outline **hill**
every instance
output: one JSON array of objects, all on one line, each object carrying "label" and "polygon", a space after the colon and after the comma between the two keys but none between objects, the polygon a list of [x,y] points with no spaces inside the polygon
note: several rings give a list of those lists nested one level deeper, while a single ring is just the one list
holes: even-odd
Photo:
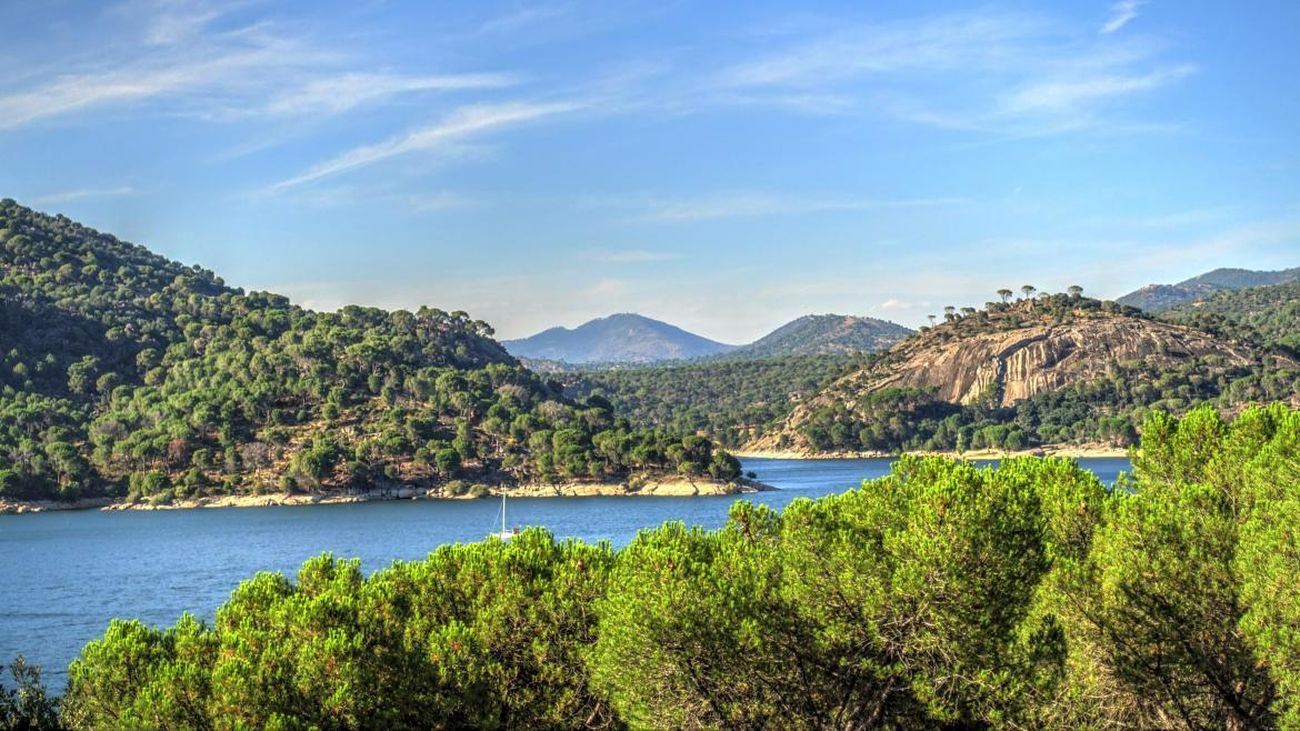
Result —
[{"label": "hill", "polygon": [[784,325],[756,341],[732,351],[727,356],[737,358],[761,358],[777,356],[868,353],[886,350],[915,332],[895,323],[874,318],[826,314],[803,316]]},{"label": "hill", "polygon": [[1204,298],[1218,291],[1234,290],[1271,285],[1300,280],[1300,267],[1277,271],[1255,271],[1233,268],[1217,269],[1173,285],[1151,284],[1117,299],[1119,304],[1138,308],[1150,312],[1158,312]]},{"label": "hill", "polygon": [[812,396],[841,375],[861,367],[871,356],[859,353],[845,354],[836,353],[755,358],[718,358],[688,362],[562,372],[553,376],[565,386],[565,393],[575,398],[598,396],[609,401],[619,415],[639,426],[665,428],[678,433],[703,433],[727,448],[739,447],[757,437],[780,428],[796,404]]},{"label": "hill", "polygon": [[304,310],[278,295],[233,289],[208,270],[182,265],[64,218],[41,214],[5,199],[0,208],[0,500],[106,496],[163,503],[178,498],[280,491],[321,492],[404,486],[450,494],[465,490],[465,480],[504,485],[556,480],[629,480],[634,470],[730,480],[739,465],[705,439],[632,428],[604,400],[574,401],[521,365],[491,338],[492,328],[457,310],[386,311],[352,306],[331,314]]},{"label": "hill", "polygon": [[782,428],[748,445],[748,449],[792,449],[800,451],[893,451],[904,449],[1024,448],[1036,445],[1104,441],[1117,444],[1130,443],[1145,412],[1153,407],[1177,412],[1204,401],[1227,407],[1251,400],[1300,400],[1300,365],[1291,355],[1181,325],[1155,320],[1121,304],[1062,294],[1008,303],[990,303],[985,310],[955,317],[902,343],[871,364],[833,382],[814,397],[795,408]]},{"label": "hill", "polygon": [[1289,348],[1293,351],[1300,351],[1300,281],[1245,289],[1216,292],[1204,298],[1180,305],[1160,313],[1162,319],[1195,327],[1228,337],[1247,340],[1265,345]]},{"label": "hill", "polygon": [[507,350],[517,357],[574,364],[611,363],[639,363],[696,358],[728,352],[736,347],[704,338],[667,323],[632,313],[622,313],[592,320],[573,329],[554,327],[527,338],[502,342]]},{"label": "hill", "polygon": [[618,314],[588,322],[574,329],[555,327],[524,339],[505,341],[502,345],[532,369],[550,373],[579,371],[608,366],[620,368],[661,363],[672,366],[681,365],[670,361],[703,359],[718,360],[750,360],[810,355],[847,355],[883,351],[915,332],[895,323],[874,318],[831,314],[803,316],[784,325],[752,343],[741,346],[728,345],[703,338],[666,323],[634,314]]},{"label": "hill", "polygon": [[[1300,550],[1295,534],[1300,518],[1300,413],[1254,408],[1228,422],[1208,408],[1176,420],[1153,413],[1128,478],[1114,489],[1066,459],[1014,459],[989,468],[930,456],[898,459],[888,475],[834,495],[794,500],[780,510],[739,501],[714,531],[675,520],[644,530],[623,547],[561,539],[537,526],[510,540],[440,546],[423,560],[397,561],[374,572],[327,554],[310,559],[291,577],[264,571],[238,585],[210,624],[187,612],[171,627],[117,619],[69,665],[60,718],[72,729],[314,728],[319,729],[1159,729],[1294,730],[1300,699],[1293,672],[1299,652]],[[30,670],[11,692],[0,679],[0,723],[7,729],[63,728]],[[31,725],[33,706],[51,721]]]}]

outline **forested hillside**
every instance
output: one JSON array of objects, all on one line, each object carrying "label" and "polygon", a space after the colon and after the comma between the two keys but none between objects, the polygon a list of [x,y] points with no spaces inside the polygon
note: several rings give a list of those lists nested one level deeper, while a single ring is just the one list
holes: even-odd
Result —
[{"label": "forested hillside", "polygon": [[1172,308],[1161,313],[1163,319],[1195,327],[1228,337],[1255,342],[1265,346],[1280,346],[1300,353],[1300,281],[1274,285],[1218,292],[1204,298]]},{"label": "forested hillside", "polygon": [[804,316],[785,324],[756,341],[723,356],[729,358],[762,358],[798,355],[814,355],[871,353],[885,350],[913,334],[912,330],[895,323],[874,318],[827,314]]},{"label": "forested hillside", "polygon": [[600,395],[635,424],[701,432],[733,449],[815,452],[891,452],[913,450],[1022,449],[1040,446],[1080,444],[1122,446],[1133,444],[1145,415],[1154,409],[1180,413],[1199,404],[1211,404],[1230,413],[1251,402],[1300,402],[1300,360],[1291,345],[1296,337],[1296,283],[1222,293],[1155,318],[1136,309],[1085,297],[1076,292],[989,303],[984,310],[949,311],[944,320],[879,355],[790,357],[747,360],[731,356],[680,365],[556,374],[573,396]]},{"label": "forested hillside", "polygon": [[631,313],[621,313],[589,321],[575,328],[554,327],[526,338],[505,341],[504,346],[517,357],[575,365],[599,363],[641,363],[698,358],[728,352],[733,346],[711,340],[658,320]]},{"label": "forested hillside", "polygon": [[1210,296],[1217,292],[1268,286],[1300,280],[1300,267],[1290,269],[1274,271],[1257,271],[1234,268],[1220,268],[1172,285],[1164,284],[1152,284],[1118,298],[1118,303],[1151,312],[1159,312],[1184,305]]},{"label": "forested hillside", "polygon": [[629,427],[604,400],[576,402],[520,365],[493,340],[491,327],[462,313],[423,308],[415,312],[349,307],[333,314],[305,311],[277,295],[229,288],[211,272],[181,265],[61,217],[45,216],[4,199],[0,211],[0,498],[25,499],[103,495],[162,501],[177,497],[273,490],[335,490],[386,482],[432,487],[460,484],[460,478],[503,483],[558,479],[617,479],[634,470],[668,471],[725,479],[736,475],[737,463],[703,438]]},{"label": "forested hillside", "polygon": [[1290,352],[1240,337],[1243,333],[1217,333],[1160,322],[1124,306],[1090,299],[1076,292],[989,303],[985,310],[949,315],[946,321],[901,344],[880,360],[829,385],[823,392],[795,408],[783,429],[754,442],[753,448],[813,451],[895,451],[909,449],[1020,449],[1043,445],[1088,443],[1131,444],[1146,414],[1154,409],[1180,413],[1203,402],[1231,412],[1250,402],[1300,402],[1300,364]]},{"label": "forested hillside", "polygon": [[439,547],[427,560],[397,563],[367,577],[358,563],[325,556],[306,562],[295,580],[263,573],[239,586],[209,625],[188,615],[167,630],[117,620],[71,664],[61,720],[73,728],[499,728],[1290,729],[1300,724],[1300,467],[1300,414],[1274,407],[1247,411],[1231,424],[1206,408],[1178,421],[1157,413],[1147,421],[1132,478],[1113,491],[1067,459],[1020,458],[991,469],[935,458],[904,457],[888,477],[834,497],[795,501],[781,514],[740,501],[725,527],[711,532],[674,523],[643,532],[623,549],[557,540],[539,528],[510,541]]},{"label": "forested hillside", "polygon": [[872,356],[857,354],[825,354],[745,359],[710,359],[693,363],[559,373],[554,376],[566,386],[565,391],[578,399],[596,395],[611,402],[617,414],[627,417],[634,424],[657,426],[681,433],[703,432],[727,448],[736,448],[779,428],[791,411],[803,399],[811,397],[835,379],[866,364]]}]

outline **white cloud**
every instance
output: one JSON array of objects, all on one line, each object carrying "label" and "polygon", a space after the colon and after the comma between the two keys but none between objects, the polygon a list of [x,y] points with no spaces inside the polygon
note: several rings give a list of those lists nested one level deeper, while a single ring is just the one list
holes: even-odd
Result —
[{"label": "white cloud", "polygon": [[1007,50],[1045,32],[1047,26],[1043,21],[1027,16],[965,13],[886,23],[877,23],[836,31],[755,60],[741,63],[722,70],[717,79],[722,86],[749,87],[779,86],[815,88],[865,77],[902,73],[955,71],[1007,66],[1015,60],[1007,57]]},{"label": "white cloud", "polygon": [[1007,113],[1016,115],[1037,112],[1045,112],[1062,115],[1075,112],[1109,98],[1130,95],[1159,88],[1194,73],[1195,67],[1188,63],[1170,68],[1160,69],[1141,75],[1100,75],[1089,78],[1067,79],[1058,79],[1036,82],[1015,91],[1004,100],[1003,108]]},{"label": "white cloud", "polygon": [[484,22],[478,29],[476,35],[483,35],[499,33],[514,32],[541,22],[569,15],[576,9],[575,3],[564,3],[560,4],[538,4],[531,7],[524,8],[505,15],[494,17]]},{"label": "white cloud", "polygon": [[212,117],[227,116],[230,108],[246,109],[257,105],[287,83],[287,78],[299,78],[331,58],[302,44],[251,32],[222,35],[211,41],[176,50],[170,49],[60,70],[26,90],[0,94],[0,129],[21,127],[31,123],[96,108],[166,99],[173,101],[172,112]]},{"label": "white cloud", "polygon": [[74,52],[62,54],[49,67],[38,64],[19,82],[0,83],[0,131],[88,112],[152,104],[151,111],[218,121],[238,121],[263,116],[309,118],[341,114],[363,106],[384,103],[398,96],[424,92],[448,93],[498,89],[520,83],[514,75],[497,72],[443,73],[406,73],[366,69],[365,50],[334,42],[287,34],[269,22],[231,27],[227,14],[244,4],[235,2],[217,6],[186,0],[136,0],[113,8],[109,15],[127,28],[116,36],[108,32],[99,44],[88,42]]},{"label": "white cloud", "polygon": [[1100,34],[1110,34],[1119,30],[1137,17],[1141,6],[1145,4],[1144,0],[1120,0],[1112,5],[1110,15],[1100,30]]},{"label": "white cloud", "polygon": [[301,174],[276,183],[269,189],[273,192],[294,187],[400,156],[418,152],[426,152],[448,147],[459,140],[491,130],[514,126],[576,109],[578,105],[570,103],[534,103],[515,102],[507,103],[469,105],[456,110],[438,123],[387,139],[381,142],[354,148],[310,168]]},{"label": "white cloud", "polygon": [[339,114],[366,103],[401,94],[423,91],[453,91],[495,89],[513,85],[518,82],[510,75],[491,73],[415,76],[405,76],[381,73],[356,72],[312,79],[295,91],[273,99],[263,110],[267,113],[278,115]]},{"label": "white cloud", "polygon": [[154,46],[171,46],[189,42],[200,36],[207,26],[246,3],[235,0],[215,4],[200,0],[127,0],[108,8],[107,15],[141,27],[142,42]]},{"label": "white cloud", "polygon": [[150,27],[146,35],[147,42],[154,45],[176,45],[187,41],[198,35],[207,24],[217,19],[221,14],[219,10],[195,7],[189,12],[161,14]]},{"label": "white cloud", "polygon": [[913,310],[927,308],[931,306],[930,301],[911,302],[892,297],[879,304],[878,309],[888,312]]},{"label": "white cloud", "polygon": [[[802,32],[795,43],[769,51],[760,57],[727,66],[712,77],[697,103],[763,103],[817,114],[881,113],[903,121],[945,129],[1022,136],[1053,135],[1095,129],[1121,132],[1151,131],[1167,127],[1119,119],[1102,112],[1116,113],[1114,101],[1153,92],[1195,72],[1191,64],[1159,60],[1167,47],[1156,38],[1136,38],[1123,43],[1099,39],[1092,29],[1036,15],[981,11],[833,28],[819,35]],[[1140,3],[1128,9],[1135,14]]]},{"label": "white cloud", "polygon": [[167,68],[135,68],[97,73],[65,74],[30,90],[0,96],[0,129],[16,128],[45,119],[108,104],[135,102],[203,85],[230,72],[256,65],[257,57],[246,54],[232,54],[200,63]]}]

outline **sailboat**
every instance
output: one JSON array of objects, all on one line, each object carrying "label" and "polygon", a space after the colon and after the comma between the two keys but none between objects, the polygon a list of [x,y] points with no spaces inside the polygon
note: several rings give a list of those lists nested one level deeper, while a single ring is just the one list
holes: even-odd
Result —
[{"label": "sailboat", "polygon": [[506,519],[506,496],[503,489],[501,497],[502,497],[501,510],[501,531],[489,534],[490,537],[495,536],[504,542],[512,539],[517,533],[508,529]]}]

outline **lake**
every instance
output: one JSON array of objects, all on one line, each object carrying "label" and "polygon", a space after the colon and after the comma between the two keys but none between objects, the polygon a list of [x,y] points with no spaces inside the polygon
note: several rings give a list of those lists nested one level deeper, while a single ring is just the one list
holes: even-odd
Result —
[{"label": "lake", "polygon": [[[147,512],[72,511],[0,516],[0,663],[20,653],[44,667],[50,687],[61,691],[67,666],[86,642],[99,636],[112,617],[133,617],[153,625],[170,625],[186,609],[208,620],[239,582],[264,569],[292,574],[305,559],[327,551],[341,557],[361,557],[365,571],[381,569],[396,560],[419,560],[440,544],[474,541],[499,528],[499,500],[401,501],[275,508],[227,508]],[[793,500],[839,492],[889,472],[890,459],[798,460],[746,459],[742,466],[781,490],[740,496],[660,497],[521,498],[509,501],[508,514],[511,524],[544,526],[558,536],[625,544],[640,530],[674,519],[711,528],[723,524],[730,504],[740,498],[781,508]],[[1110,484],[1130,463],[1122,458],[1078,460]]]}]

